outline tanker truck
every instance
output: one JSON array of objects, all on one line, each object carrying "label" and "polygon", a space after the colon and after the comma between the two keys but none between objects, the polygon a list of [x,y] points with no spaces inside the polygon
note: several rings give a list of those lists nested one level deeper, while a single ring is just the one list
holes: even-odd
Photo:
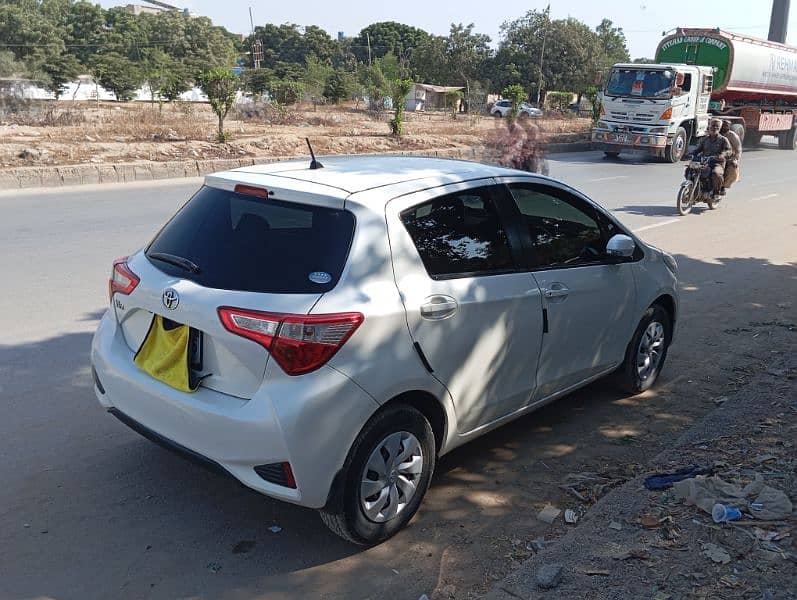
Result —
[{"label": "tanker truck", "polygon": [[658,46],[654,64],[616,64],[611,69],[604,88],[599,96],[601,103],[600,118],[591,133],[592,147],[614,158],[624,151],[643,151],[671,162],[680,161],[690,143],[696,143],[706,134],[710,117],[715,116],[730,120],[733,128],[748,148],[757,145],[763,135],[777,136],[780,149],[794,149],[796,144],[797,110],[797,48],[778,43],[713,29],[678,28],[675,34],[665,37]]}]

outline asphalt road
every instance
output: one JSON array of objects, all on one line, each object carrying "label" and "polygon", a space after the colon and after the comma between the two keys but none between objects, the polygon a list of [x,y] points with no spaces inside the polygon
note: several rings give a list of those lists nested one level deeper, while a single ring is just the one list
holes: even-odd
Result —
[{"label": "asphalt road", "polygon": [[[512,566],[514,542],[541,534],[532,516],[542,500],[555,497],[555,474],[589,467],[598,457],[613,464],[641,464],[668,438],[707,410],[704,400],[730,386],[728,372],[772,353],[759,336],[738,336],[752,323],[797,322],[797,209],[792,191],[797,180],[797,154],[769,147],[745,154],[741,180],[718,209],[677,217],[674,198],[683,168],[632,157],[609,162],[596,152],[551,157],[551,174],[588,193],[645,238],[677,255],[684,296],[678,343],[665,370],[660,390],[642,400],[623,398],[601,382],[473,443],[443,459],[419,516],[407,530],[383,545],[363,552],[330,534],[312,511],[275,502],[179,459],[131,432],[99,408],[91,390],[88,356],[92,331],[107,305],[107,278],[112,260],[141,246],[201,183],[195,180],[0,193],[0,407],[0,598],[368,598],[469,597]],[[616,441],[630,438],[641,441],[628,447]]]}]

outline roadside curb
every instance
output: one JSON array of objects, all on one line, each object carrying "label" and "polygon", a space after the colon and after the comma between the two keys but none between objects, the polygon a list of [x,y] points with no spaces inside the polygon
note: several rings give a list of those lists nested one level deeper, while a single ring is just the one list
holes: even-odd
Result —
[{"label": "roadside curb", "polygon": [[[301,158],[296,156],[270,156],[266,157],[247,157],[228,159],[220,159],[104,164],[84,164],[64,166],[31,166],[0,169],[0,191],[44,187],[57,187],[87,184],[122,183],[191,177],[199,177],[210,173],[242,167]],[[430,149],[381,153],[404,156],[426,156],[472,160],[479,160],[484,154],[482,147],[467,148]],[[547,153],[577,152],[589,150],[589,142],[551,143],[546,147]]]}]

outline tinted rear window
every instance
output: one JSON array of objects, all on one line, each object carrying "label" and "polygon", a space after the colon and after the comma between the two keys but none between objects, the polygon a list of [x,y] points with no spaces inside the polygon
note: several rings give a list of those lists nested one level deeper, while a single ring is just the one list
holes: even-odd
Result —
[{"label": "tinted rear window", "polygon": [[[346,261],[355,225],[354,215],[347,211],[260,198],[204,186],[159,232],[146,251],[148,258],[158,269],[170,274],[192,280],[204,287],[268,293],[318,293],[331,290],[336,284]],[[187,259],[200,268],[196,273],[155,258],[158,252]]]}]

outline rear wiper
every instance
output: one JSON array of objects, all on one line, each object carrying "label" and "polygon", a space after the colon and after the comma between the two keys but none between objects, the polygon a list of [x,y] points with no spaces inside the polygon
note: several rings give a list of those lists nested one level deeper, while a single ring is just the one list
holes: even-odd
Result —
[{"label": "rear wiper", "polygon": [[182,268],[194,274],[198,274],[201,270],[200,267],[188,259],[178,256],[166,253],[158,252],[147,254],[148,257],[168,263]]}]

